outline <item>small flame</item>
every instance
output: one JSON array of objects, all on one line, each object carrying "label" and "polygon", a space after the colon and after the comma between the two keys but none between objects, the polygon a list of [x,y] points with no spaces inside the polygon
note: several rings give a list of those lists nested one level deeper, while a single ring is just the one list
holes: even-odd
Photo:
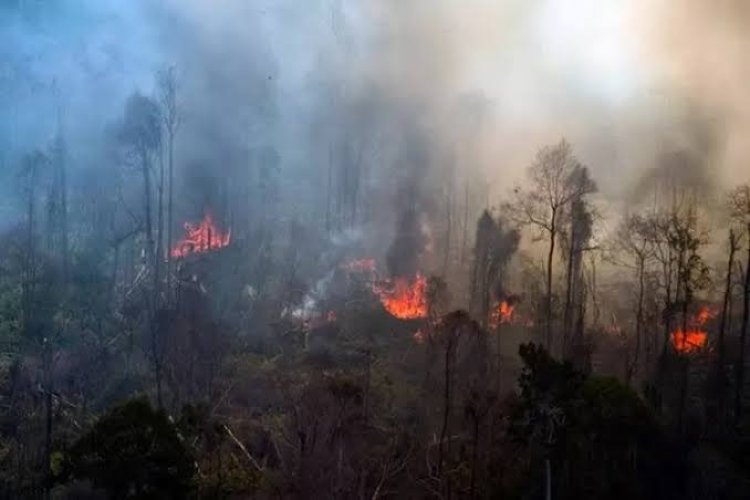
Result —
[{"label": "small flame", "polygon": [[499,304],[496,309],[491,312],[490,317],[490,326],[494,328],[502,324],[509,324],[514,320],[513,313],[514,315],[515,304],[506,300],[502,300]]},{"label": "small flame", "polygon": [[379,298],[385,309],[393,316],[400,319],[414,319],[423,318],[428,315],[427,286],[427,281],[425,277],[418,273],[414,279],[410,280],[400,277],[384,285],[380,285],[374,284],[372,287],[373,291]]},{"label": "small flame", "polygon": [[231,237],[231,231],[223,233],[215,226],[211,213],[206,213],[202,221],[196,225],[187,221],[184,225],[186,234],[184,238],[177,242],[171,250],[171,256],[174,258],[182,258],[195,253],[203,253],[218,249],[223,248],[229,245]]},{"label": "small flame", "polygon": [[681,327],[676,329],[671,335],[672,343],[676,351],[683,354],[696,352],[705,347],[707,343],[707,333],[703,328],[708,321],[716,316],[716,311],[708,307],[703,306],[699,311],[688,323],[688,328],[684,331]]}]

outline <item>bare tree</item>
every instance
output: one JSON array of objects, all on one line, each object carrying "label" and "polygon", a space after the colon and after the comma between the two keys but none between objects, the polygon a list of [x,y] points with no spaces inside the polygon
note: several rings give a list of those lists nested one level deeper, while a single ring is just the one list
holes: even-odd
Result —
[{"label": "bare tree", "polygon": [[637,373],[644,325],[644,307],[646,280],[645,281],[646,270],[649,262],[654,256],[653,238],[651,232],[651,228],[647,220],[644,216],[636,214],[628,217],[623,223],[618,233],[617,245],[632,261],[632,265],[635,271],[637,284],[635,339],[635,344],[632,358],[628,360],[626,368],[626,384],[630,382]]},{"label": "bare tree", "polygon": [[120,128],[119,138],[123,145],[134,158],[143,178],[144,200],[144,210],[146,249],[146,268],[152,272],[155,286],[147,296],[147,318],[151,341],[151,353],[157,389],[157,399],[159,407],[162,408],[161,371],[161,356],[159,347],[158,330],[156,318],[156,310],[158,294],[158,268],[156,248],[153,227],[151,175],[152,163],[155,155],[161,150],[161,132],[160,113],[158,105],[155,101],[138,93],[131,95],[126,104],[125,116]]},{"label": "bare tree", "polygon": [[[673,253],[676,257],[676,271],[677,285],[675,297],[676,304],[680,309],[682,322],[681,331],[686,333],[688,329],[688,314],[695,297],[696,291],[706,288],[709,283],[709,270],[700,254],[700,250],[707,242],[706,236],[700,230],[698,226],[698,219],[695,206],[690,202],[684,210],[674,209],[670,215],[667,235],[668,243],[673,249]],[[681,361],[681,373],[678,422],[679,429],[683,427],[684,416],[688,387],[689,357],[684,355]]]},{"label": "bare tree", "polygon": [[561,229],[561,218],[564,208],[575,199],[581,198],[594,190],[595,186],[589,182],[571,182],[571,179],[578,175],[583,167],[576,158],[569,143],[563,139],[558,144],[544,147],[537,153],[536,159],[527,170],[529,184],[527,188],[517,187],[514,191],[514,201],[508,205],[509,211],[515,214],[520,223],[536,228],[548,242],[546,273],[545,330],[545,342],[548,350],[552,343],[552,289],[553,261],[556,242]]},{"label": "bare tree", "polygon": [[152,99],[135,92],[127,101],[124,119],[121,125],[119,137],[122,143],[134,158],[141,173],[143,179],[144,199],[144,214],[146,238],[146,250],[149,266],[154,264],[154,241],[153,226],[151,176],[152,161],[161,144],[160,112],[157,104]]},{"label": "bare tree", "polygon": [[725,341],[726,333],[730,328],[731,312],[732,280],[734,272],[735,255],[739,249],[740,241],[739,235],[734,228],[730,228],[728,236],[729,251],[727,263],[727,268],[721,313],[719,331],[717,364],[716,368],[718,395],[718,400],[721,418],[724,419],[725,409],[725,400],[726,388],[729,381],[726,375],[726,348]]},{"label": "bare tree", "polygon": [[735,397],[735,418],[738,423],[742,416],[743,405],[742,400],[744,394],[745,354],[748,325],[750,318],[750,185],[738,186],[731,194],[730,199],[733,219],[744,229],[747,249],[747,256],[743,288],[743,311],[740,332],[739,358],[735,365],[736,376]]},{"label": "bare tree", "polygon": [[168,294],[171,295],[171,250],[173,243],[172,233],[174,221],[173,217],[174,211],[173,197],[174,193],[174,149],[175,137],[179,127],[181,119],[178,111],[177,94],[178,89],[174,67],[171,66],[159,74],[161,114],[163,126],[167,137],[167,198],[166,245],[167,249],[166,258],[166,272],[168,283]]}]

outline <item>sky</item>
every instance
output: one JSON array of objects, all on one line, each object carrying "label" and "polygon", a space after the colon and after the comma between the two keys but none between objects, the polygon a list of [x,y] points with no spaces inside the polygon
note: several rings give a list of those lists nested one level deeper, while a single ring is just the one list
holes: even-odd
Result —
[{"label": "sky", "polygon": [[402,144],[409,137],[428,151],[428,170],[419,174],[430,184],[444,183],[446,175],[475,178],[488,187],[487,202],[491,204],[521,179],[537,148],[566,136],[581,160],[590,167],[603,193],[611,199],[632,199],[642,177],[668,154],[681,151],[693,158],[719,188],[750,179],[747,138],[750,110],[745,84],[749,79],[750,6],[741,0],[418,0],[1,0],[0,5],[0,163],[6,191],[2,211],[13,211],[13,172],[25,151],[47,147],[61,121],[68,139],[72,170],[84,177],[104,166],[103,138],[121,116],[126,97],[134,91],[154,93],[157,72],[172,65],[177,69],[184,120],[179,147],[182,162],[199,161],[209,170],[223,169],[245,150],[272,144],[281,154],[289,198],[302,207],[315,190],[330,138],[353,133],[367,149],[367,161],[385,184],[399,166]]}]

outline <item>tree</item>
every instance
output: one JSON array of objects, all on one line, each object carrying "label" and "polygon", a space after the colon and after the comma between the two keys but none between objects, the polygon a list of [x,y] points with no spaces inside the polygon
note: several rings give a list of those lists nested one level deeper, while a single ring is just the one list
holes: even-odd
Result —
[{"label": "tree", "polygon": [[574,155],[570,144],[564,139],[557,144],[543,147],[537,154],[536,160],[527,168],[527,174],[530,185],[526,188],[516,187],[514,191],[514,201],[507,205],[510,213],[514,213],[520,223],[536,228],[548,242],[546,274],[545,335],[545,344],[550,349],[552,342],[552,288],[553,262],[555,247],[561,228],[561,218],[563,211],[573,200],[582,198],[596,188],[592,182],[574,182],[575,179],[587,179],[581,172],[584,168]]},{"label": "tree", "polygon": [[[698,219],[695,206],[691,203],[684,208],[674,207],[668,216],[665,236],[676,266],[676,274],[675,307],[680,309],[682,323],[681,328],[683,334],[688,331],[689,311],[694,301],[696,292],[707,287],[709,283],[709,270],[700,254],[700,250],[707,242],[706,235],[701,232],[698,226]],[[688,387],[689,355],[681,356],[681,367],[680,390],[678,412],[678,427],[682,430]]]},{"label": "tree", "polygon": [[[148,313],[147,321],[151,339],[151,353],[157,389],[157,398],[160,408],[162,404],[161,377],[161,363],[156,317],[157,302],[159,295],[159,269],[160,251],[156,249],[153,227],[151,175],[153,157],[161,149],[161,115],[158,105],[155,101],[136,92],[130,96],[126,104],[124,118],[120,126],[119,139],[130,155],[134,158],[143,178],[145,231],[146,247],[146,268],[152,273],[153,287],[150,294],[146,294],[146,309]],[[159,250],[163,242],[159,241]],[[158,219],[161,223],[161,212]],[[159,178],[163,181],[163,175]]]},{"label": "tree", "polygon": [[190,453],[176,429],[163,411],[153,409],[145,398],[137,398],[115,407],[99,419],[90,431],[85,434],[75,443],[70,451],[65,468],[64,479],[88,479],[97,487],[105,490],[111,499],[140,498],[160,499],[165,498],[186,498],[194,472],[194,463]]},{"label": "tree", "polygon": [[501,285],[500,281],[503,276],[507,263],[518,247],[520,236],[516,230],[507,227],[507,223],[501,218],[494,219],[486,209],[477,222],[476,238],[470,290],[472,313],[478,317],[483,328],[487,327],[490,309],[491,296]]},{"label": "tree", "polygon": [[642,215],[634,214],[626,218],[618,232],[617,245],[632,261],[636,276],[637,286],[635,338],[635,344],[632,358],[627,361],[625,380],[628,385],[633,377],[637,373],[644,325],[644,306],[646,283],[645,276],[648,263],[654,257],[653,239],[650,226],[646,218]]},{"label": "tree", "polygon": [[[546,498],[567,498],[652,498],[680,495],[681,478],[669,469],[679,462],[679,455],[673,454],[653,415],[636,393],[613,378],[586,375],[574,368],[571,363],[555,361],[543,347],[532,344],[522,344],[518,350],[524,364],[519,381],[520,395],[510,415],[510,434],[526,445],[538,470],[543,465]],[[530,496],[541,497],[537,479],[533,475],[529,479]]]},{"label": "tree", "polygon": [[739,248],[740,239],[738,234],[734,228],[730,228],[728,236],[729,252],[727,262],[727,269],[722,304],[719,330],[717,363],[716,368],[716,386],[720,415],[722,419],[725,417],[725,402],[726,388],[729,382],[726,372],[726,345],[725,341],[726,333],[730,328],[729,326],[732,313],[731,307],[732,287],[732,280],[734,273],[735,256]]},{"label": "tree", "polygon": [[735,389],[735,418],[738,423],[742,416],[742,401],[744,390],[745,359],[748,325],[750,321],[750,185],[745,184],[736,188],[730,195],[731,215],[738,225],[744,229],[747,251],[743,289],[743,310],[740,331],[739,357],[735,365],[736,384]]},{"label": "tree", "polygon": [[152,99],[136,92],[129,97],[126,103],[124,117],[119,130],[119,139],[140,170],[142,176],[144,194],[143,198],[144,206],[143,214],[145,222],[146,242],[146,250],[149,266],[154,265],[154,240],[153,227],[151,176],[152,161],[161,144],[161,115],[157,103]]},{"label": "tree", "polygon": [[177,94],[178,89],[174,67],[169,67],[159,75],[161,114],[162,121],[167,137],[168,166],[167,179],[168,192],[167,197],[167,230],[166,241],[167,251],[166,256],[167,262],[168,292],[171,296],[171,254],[170,250],[173,244],[172,232],[174,221],[174,205],[173,201],[174,191],[174,147],[175,137],[180,125],[181,118],[178,111]]},{"label": "tree", "polygon": [[[587,167],[582,167],[569,177],[568,182],[578,187],[573,190],[579,194],[574,197],[566,211],[568,216],[567,224],[563,229],[563,233],[567,233],[567,238],[563,238],[562,248],[567,257],[566,284],[566,294],[563,315],[563,355],[568,358],[581,357],[583,349],[583,312],[584,302],[583,295],[585,291],[583,277],[583,253],[588,250],[593,231],[594,212],[584,195],[596,191],[596,184],[590,179]],[[579,312],[576,324],[581,326],[576,329],[572,346],[569,341],[573,327],[575,311]]]}]

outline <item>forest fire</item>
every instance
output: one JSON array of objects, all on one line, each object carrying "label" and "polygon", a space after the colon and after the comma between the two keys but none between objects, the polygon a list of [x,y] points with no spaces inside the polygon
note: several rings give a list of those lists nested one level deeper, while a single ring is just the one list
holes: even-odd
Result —
[{"label": "forest fire", "polygon": [[686,331],[679,327],[672,333],[671,340],[674,347],[677,352],[684,354],[696,352],[705,347],[707,343],[707,333],[703,328],[706,323],[711,319],[716,316],[716,312],[710,308],[703,306],[695,316],[688,321],[688,327]]},{"label": "forest fire", "polygon": [[373,292],[378,296],[385,309],[393,316],[400,319],[416,319],[426,317],[428,313],[427,292],[427,281],[425,277],[418,273],[414,279],[410,280],[400,277],[384,285],[373,284],[372,288]]},{"label": "forest fire", "polygon": [[490,319],[490,324],[493,328],[503,324],[510,324],[514,318],[515,303],[508,300],[502,300],[495,309],[491,312]]},{"label": "forest fire", "polygon": [[195,253],[205,253],[228,246],[231,239],[231,230],[224,233],[215,225],[212,215],[206,212],[202,221],[196,225],[187,221],[184,225],[186,234],[184,238],[174,244],[170,255],[174,258],[183,258]]}]

